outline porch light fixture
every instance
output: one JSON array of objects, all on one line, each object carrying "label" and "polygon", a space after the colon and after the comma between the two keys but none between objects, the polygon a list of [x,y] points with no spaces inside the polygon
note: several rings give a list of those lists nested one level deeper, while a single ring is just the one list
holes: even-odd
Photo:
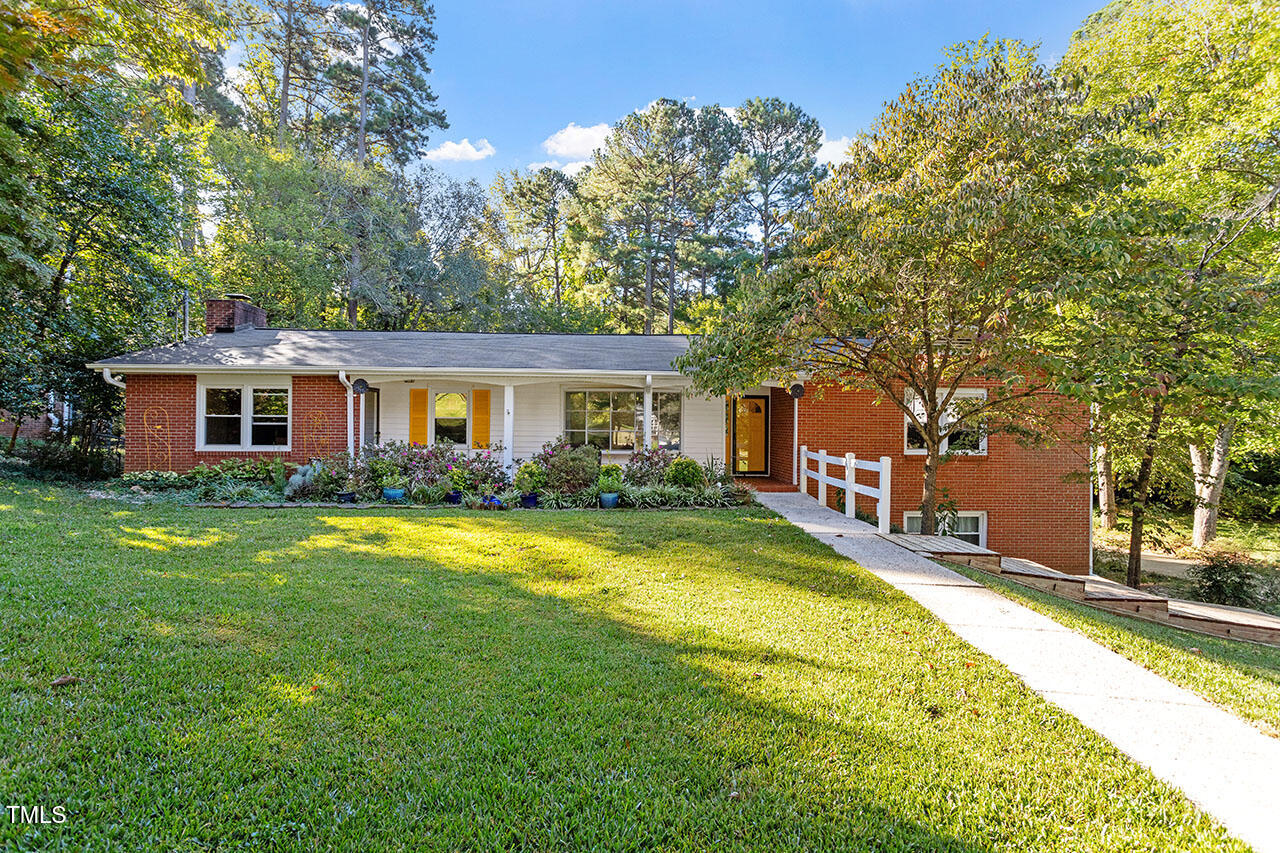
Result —
[{"label": "porch light fixture", "polygon": [[370,387],[368,381],[362,378],[357,378],[352,384],[352,389],[355,394],[360,395],[368,392]]}]

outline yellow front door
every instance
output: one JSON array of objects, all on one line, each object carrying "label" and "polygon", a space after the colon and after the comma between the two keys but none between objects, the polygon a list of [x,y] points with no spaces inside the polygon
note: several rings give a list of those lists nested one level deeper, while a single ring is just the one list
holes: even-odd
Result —
[{"label": "yellow front door", "polygon": [[733,429],[734,447],[734,472],[740,474],[767,474],[767,457],[768,451],[767,418],[768,405],[766,397],[740,397],[735,400]]}]

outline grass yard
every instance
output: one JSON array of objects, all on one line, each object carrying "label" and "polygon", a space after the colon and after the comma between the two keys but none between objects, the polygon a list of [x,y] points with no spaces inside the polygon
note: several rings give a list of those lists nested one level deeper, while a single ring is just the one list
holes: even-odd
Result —
[{"label": "grass yard", "polygon": [[[0,481],[0,786],[10,803],[66,807],[67,823],[29,828],[0,822],[0,846],[145,849],[502,849],[1161,850],[1244,849],[1180,795],[1033,693],[906,598],[766,511],[468,513],[459,511],[206,510],[128,506],[24,482]],[[66,674],[82,681],[52,688]]]},{"label": "grass yard", "polygon": [[984,572],[947,564],[946,565],[1074,629],[1118,653],[1218,705],[1254,723],[1271,736],[1280,737],[1280,649],[1197,634],[1162,625],[1116,615],[1022,586]]}]

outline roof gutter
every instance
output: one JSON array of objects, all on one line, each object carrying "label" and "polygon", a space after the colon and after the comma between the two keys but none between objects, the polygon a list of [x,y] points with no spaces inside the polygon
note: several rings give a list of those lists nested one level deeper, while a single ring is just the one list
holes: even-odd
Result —
[{"label": "roof gutter", "polygon": [[347,451],[349,457],[354,460],[355,452],[353,419],[354,397],[353,384],[348,378],[345,370],[338,370],[337,379],[346,387],[346,407]]},{"label": "roof gutter", "polygon": [[125,382],[113,376],[110,367],[102,367],[101,371],[104,380],[109,384],[123,389],[126,387]]}]

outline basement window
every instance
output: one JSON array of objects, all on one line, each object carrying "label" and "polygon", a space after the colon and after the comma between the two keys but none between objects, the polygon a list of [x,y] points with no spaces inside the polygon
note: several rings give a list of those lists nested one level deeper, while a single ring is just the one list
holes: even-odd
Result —
[{"label": "basement window", "polygon": [[265,385],[242,384],[221,386],[201,386],[198,392],[199,408],[197,450],[263,450],[286,451],[290,449],[291,388]]},{"label": "basement window", "polygon": [[[986,511],[961,511],[952,516],[943,512],[938,515],[938,535],[950,536],[980,547],[986,547]],[[904,521],[903,528],[907,534],[921,534],[922,520],[920,511],[904,512]]]}]

